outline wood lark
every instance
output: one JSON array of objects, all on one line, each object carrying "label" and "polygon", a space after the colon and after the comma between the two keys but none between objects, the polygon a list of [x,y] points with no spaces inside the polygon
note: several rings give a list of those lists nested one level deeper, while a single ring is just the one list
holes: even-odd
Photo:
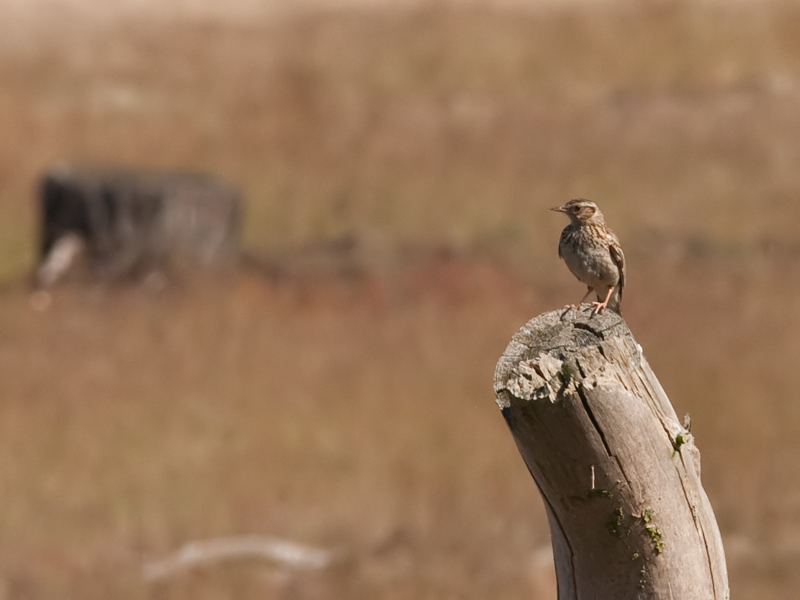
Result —
[{"label": "wood lark", "polygon": [[626,271],[624,255],[618,238],[605,223],[603,215],[595,203],[585,199],[572,199],[562,206],[555,207],[550,210],[565,213],[570,219],[570,223],[562,232],[559,243],[559,257],[563,259],[572,273],[580,281],[588,286],[588,291],[581,301],[582,304],[594,291],[598,300],[593,302],[592,317],[608,307],[621,315],[620,304],[625,283]]}]

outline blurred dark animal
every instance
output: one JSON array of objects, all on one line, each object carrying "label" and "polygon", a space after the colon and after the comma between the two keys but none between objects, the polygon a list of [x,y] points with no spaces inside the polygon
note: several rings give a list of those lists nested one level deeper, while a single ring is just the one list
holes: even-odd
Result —
[{"label": "blurred dark animal", "polygon": [[40,263],[36,276],[37,286],[48,286],[61,279],[79,264],[83,272],[92,279],[113,281],[145,274],[156,269],[178,266],[217,266],[229,262],[237,256],[241,206],[240,195],[236,189],[211,175],[167,172],[145,172],[105,169],[69,169],[59,168],[46,173],[41,182],[41,222]]}]

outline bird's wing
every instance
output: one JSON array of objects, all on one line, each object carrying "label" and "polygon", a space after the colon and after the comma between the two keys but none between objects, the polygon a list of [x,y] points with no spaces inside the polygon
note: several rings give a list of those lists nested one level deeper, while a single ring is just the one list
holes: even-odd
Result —
[{"label": "bird's wing", "polygon": [[612,260],[619,270],[620,277],[619,282],[620,287],[619,298],[621,300],[623,291],[625,284],[626,272],[625,257],[619,240],[613,232],[609,231],[608,233],[609,245],[609,250]]},{"label": "bird's wing", "polygon": [[572,233],[572,229],[570,225],[569,225],[563,229],[560,238],[558,248],[558,256],[563,259],[563,255],[561,249],[564,244],[567,243]]}]

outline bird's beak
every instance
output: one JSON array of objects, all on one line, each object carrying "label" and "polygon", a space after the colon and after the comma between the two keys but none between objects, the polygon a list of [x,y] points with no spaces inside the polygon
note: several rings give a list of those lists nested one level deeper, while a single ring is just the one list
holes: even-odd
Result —
[{"label": "bird's beak", "polygon": [[562,213],[566,212],[567,209],[563,206],[558,206],[550,209],[550,210],[558,212],[562,212]]}]

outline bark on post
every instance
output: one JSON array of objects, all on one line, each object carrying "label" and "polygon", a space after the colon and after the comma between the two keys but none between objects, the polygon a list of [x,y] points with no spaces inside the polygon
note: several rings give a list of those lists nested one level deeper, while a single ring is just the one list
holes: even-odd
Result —
[{"label": "bark on post", "polygon": [[519,450],[543,498],[551,531],[560,600],[616,600],[639,599],[682,600],[728,600],[729,592],[725,559],[716,519],[700,481],[700,457],[691,435],[680,423],[666,395],[622,318],[610,311],[591,318],[586,308],[548,312],[528,322],[513,338],[497,366],[494,383],[497,400]]}]

